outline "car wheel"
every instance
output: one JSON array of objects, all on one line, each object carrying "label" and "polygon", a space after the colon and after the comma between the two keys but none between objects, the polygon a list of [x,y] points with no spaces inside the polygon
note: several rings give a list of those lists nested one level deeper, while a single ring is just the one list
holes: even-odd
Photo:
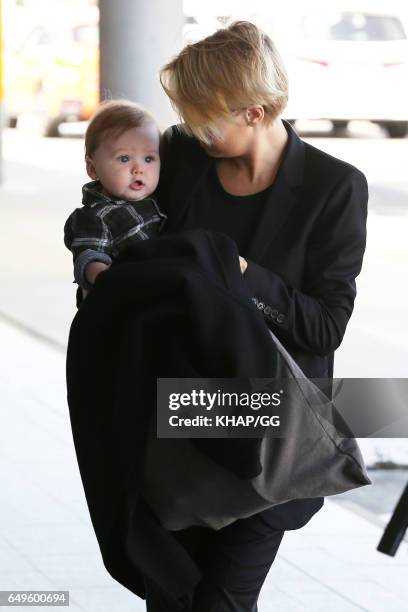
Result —
[{"label": "car wheel", "polygon": [[390,138],[404,138],[408,133],[408,121],[391,121],[383,124],[385,128],[388,132]]}]

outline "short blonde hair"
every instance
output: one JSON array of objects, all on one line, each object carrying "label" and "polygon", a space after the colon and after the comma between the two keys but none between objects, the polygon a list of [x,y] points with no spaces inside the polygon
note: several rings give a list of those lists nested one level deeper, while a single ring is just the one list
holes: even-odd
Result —
[{"label": "short blonde hair", "polygon": [[267,125],[285,109],[288,98],[288,77],[283,61],[271,38],[250,21],[235,21],[230,25],[195,43],[187,45],[183,50],[160,70],[160,81],[174,109],[183,123],[181,129],[210,145],[211,136],[217,134],[217,124],[220,119],[227,119],[233,111],[240,110],[256,104],[263,106]]},{"label": "short blonde hair", "polygon": [[123,133],[129,129],[154,124],[160,132],[157,122],[153,114],[148,111],[142,106],[126,99],[118,99],[114,100],[106,100],[101,103],[89,122],[85,135],[85,157],[91,157],[101,143],[103,138],[110,137],[118,137]]}]

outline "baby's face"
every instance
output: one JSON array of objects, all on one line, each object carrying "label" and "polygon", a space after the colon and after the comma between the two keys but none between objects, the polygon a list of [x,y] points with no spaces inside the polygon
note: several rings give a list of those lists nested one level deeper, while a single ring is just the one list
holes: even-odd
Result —
[{"label": "baby's face", "polygon": [[159,149],[160,135],[155,125],[148,125],[143,127],[131,128],[116,138],[109,137],[104,139],[94,153],[91,159],[87,159],[87,171],[90,177],[94,179],[98,177],[106,192],[115,197],[125,200],[139,201],[151,194],[156,188],[159,180],[160,166]]}]

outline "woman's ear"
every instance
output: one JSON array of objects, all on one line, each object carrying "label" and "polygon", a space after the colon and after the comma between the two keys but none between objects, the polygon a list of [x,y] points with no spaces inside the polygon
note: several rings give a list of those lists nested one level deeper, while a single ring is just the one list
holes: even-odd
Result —
[{"label": "woman's ear", "polygon": [[96,170],[92,159],[88,156],[85,157],[86,165],[86,169],[88,176],[94,180],[98,180],[98,178]]}]

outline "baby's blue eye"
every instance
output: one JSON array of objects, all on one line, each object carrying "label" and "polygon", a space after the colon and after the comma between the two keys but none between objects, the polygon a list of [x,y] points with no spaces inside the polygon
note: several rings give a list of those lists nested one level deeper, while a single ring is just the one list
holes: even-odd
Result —
[{"label": "baby's blue eye", "polygon": [[129,160],[129,156],[127,155],[121,155],[120,157],[119,155],[119,160],[124,163],[128,162]]}]

